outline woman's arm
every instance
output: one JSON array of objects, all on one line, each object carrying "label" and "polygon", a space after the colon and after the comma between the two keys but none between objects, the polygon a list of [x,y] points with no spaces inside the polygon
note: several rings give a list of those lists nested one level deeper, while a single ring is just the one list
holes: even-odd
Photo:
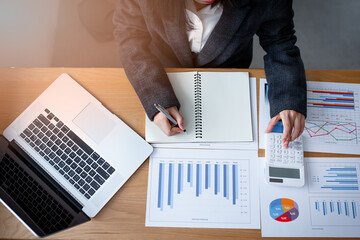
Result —
[{"label": "woman's arm", "polygon": [[295,46],[296,40],[293,19],[292,1],[288,0],[273,0],[262,25],[257,33],[259,37],[261,45],[267,54],[264,58],[266,76],[269,86],[270,113],[272,118],[267,131],[271,130],[278,120],[282,119],[284,124],[283,143],[287,146],[288,142],[294,139],[301,134],[304,128],[306,112],[306,83],[304,66],[300,56],[300,50]]},{"label": "woman's arm", "polygon": [[[128,78],[135,90],[146,112],[151,121],[158,112],[154,105],[155,103],[167,108],[175,106],[179,108],[180,104],[176,97],[163,66],[157,58],[150,51],[149,46],[151,39],[142,11],[150,9],[146,1],[132,0],[122,0],[118,3],[113,19],[115,26],[114,36],[118,43],[119,56]],[[139,7],[141,3],[143,6]]]}]

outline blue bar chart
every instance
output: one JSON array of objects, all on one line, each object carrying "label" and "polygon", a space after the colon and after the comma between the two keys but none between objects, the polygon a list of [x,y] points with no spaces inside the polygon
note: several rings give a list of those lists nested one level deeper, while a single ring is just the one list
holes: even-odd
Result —
[{"label": "blue bar chart", "polygon": [[235,222],[241,222],[246,223],[250,222],[250,199],[249,186],[250,182],[249,165],[249,160],[237,160],[232,159],[228,160],[186,159],[179,159],[153,158],[151,161],[151,169],[152,173],[149,177],[150,194],[151,220],[155,221],[167,219],[169,221],[195,221],[206,222],[210,221]]},{"label": "blue bar chart", "polygon": [[354,193],[359,192],[359,164],[357,163],[350,164],[342,163],[344,164],[338,163],[336,165],[329,163],[312,163],[308,165],[308,179],[311,184],[309,187],[310,192],[332,192],[334,193],[339,192],[343,192]]},{"label": "blue bar chart", "polygon": [[360,198],[332,198],[310,198],[311,216],[312,221],[313,225],[358,225],[360,222],[359,212],[360,202]]}]

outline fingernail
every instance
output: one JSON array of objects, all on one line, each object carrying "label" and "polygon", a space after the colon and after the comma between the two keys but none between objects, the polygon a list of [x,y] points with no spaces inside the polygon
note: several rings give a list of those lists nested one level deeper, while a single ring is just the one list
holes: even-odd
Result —
[{"label": "fingernail", "polygon": [[180,127],[183,131],[184,127],[184,124],[180,124]]}]

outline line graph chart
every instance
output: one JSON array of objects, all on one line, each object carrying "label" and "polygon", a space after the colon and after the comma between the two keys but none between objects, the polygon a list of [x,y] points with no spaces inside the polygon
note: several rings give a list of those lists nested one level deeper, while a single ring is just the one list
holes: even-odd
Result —
[{"label": "line graph chart", "polygon": [[358,144],[357,129],[356,122],[339,122],[321,121],[317,121],[307,120],[305,126],[305,136],[309,138],[322,138],[321,141],[325,143],[335,143],[346,142],[347,144],[351,143]]},{"label": "line graph chart", "polygon": [[314,151],[348,153],[352,153],[359,152],[359,147],[360,141],[359,137],[360,133],[359,129],[360,121],[360,86],[356,84],[322,83],[323,82],[308,82],[307,97],[307,117],[303,134],[306,151]]}]

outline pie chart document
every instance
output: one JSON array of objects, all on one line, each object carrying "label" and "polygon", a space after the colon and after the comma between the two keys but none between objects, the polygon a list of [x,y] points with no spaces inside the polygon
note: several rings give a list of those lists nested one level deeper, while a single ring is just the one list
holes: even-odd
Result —
[{"label": "pie chart document", "polygon": [[360,158],[305,158],[305,184],[302,188],[280,186],[267,184],[265,180],[264,172],[265,160],[261,158],[259,179],[260,183],[261,228],[262,236],[265,237],[360,237]]}]

